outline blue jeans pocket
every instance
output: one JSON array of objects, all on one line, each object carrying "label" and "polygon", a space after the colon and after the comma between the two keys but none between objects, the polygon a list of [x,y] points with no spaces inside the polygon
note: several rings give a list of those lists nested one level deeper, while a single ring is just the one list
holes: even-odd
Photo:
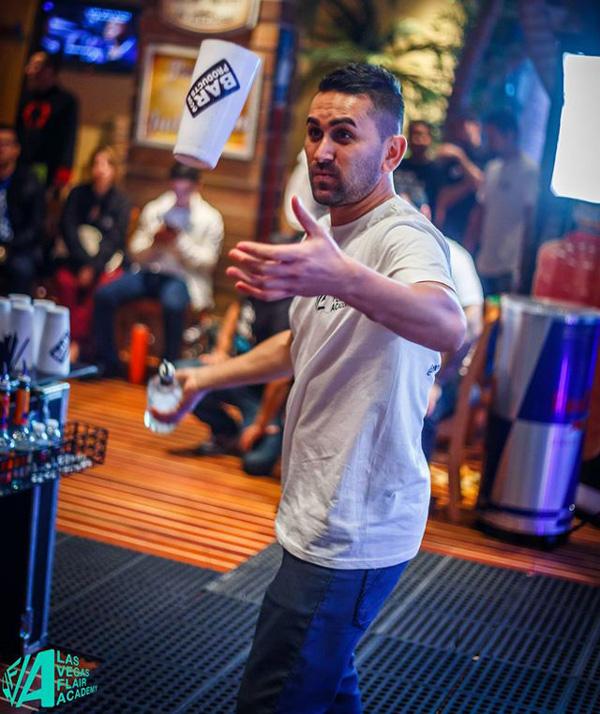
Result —
[{"label": "blue jeans pocket", "polygon": [[395,586],[407,563],[402,563],[398,565],[386,568],[368,570],[364,572],[361,589],[356,604],[353,621],[356,627],[366,630],[375,618]]}]

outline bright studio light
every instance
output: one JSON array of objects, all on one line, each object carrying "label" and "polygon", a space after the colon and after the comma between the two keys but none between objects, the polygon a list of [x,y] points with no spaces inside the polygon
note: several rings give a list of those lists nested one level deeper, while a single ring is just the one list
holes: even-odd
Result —
[{"label": "bright studio light", "polygon": [[554,194],[585,201],[600,203],[600,139],[599,135],[600,99],[600,57],[569,54],[563,54],[564,78],[564,105],[562,110],[559,135],[551,186]]}]

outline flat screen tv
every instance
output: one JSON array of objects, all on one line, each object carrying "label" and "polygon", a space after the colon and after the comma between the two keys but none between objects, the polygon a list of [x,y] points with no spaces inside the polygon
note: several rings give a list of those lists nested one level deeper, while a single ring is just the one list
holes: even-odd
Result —
[{"label": "flat screen tv", "polygon": [[119,6],[64,0],[46,0],[42,5],[42,34],[39,46],[51,53],[61,53],[66,65],[95,68],[112,71],[130,71],[134,68],[138,54],[137,9]]}]

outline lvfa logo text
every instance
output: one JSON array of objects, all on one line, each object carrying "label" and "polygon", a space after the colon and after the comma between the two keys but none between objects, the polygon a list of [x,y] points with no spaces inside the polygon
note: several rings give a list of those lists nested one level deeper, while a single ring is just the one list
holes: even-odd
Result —
[{"label": "lvfa logo text", "polygon": [[240,85],[237,77],[227,60],[221,60],[210,68],[196,79],[188,93],[186,99],[187,107],[194,118],[212,105],[240,89]]},{"label": "lvfa logo text", "polygon": [[80,666],[79,658],[75,655],[65,654],[58,650],[49,649],[40,651],[35,656],[27,655],[17,660],[6,669],[2,679],[2,691],[12,706],[20,707],[29,702],[39,702],[40,706],[51,707],[74,701],[97,691],[97,685],[88,685],[89,669]]}]

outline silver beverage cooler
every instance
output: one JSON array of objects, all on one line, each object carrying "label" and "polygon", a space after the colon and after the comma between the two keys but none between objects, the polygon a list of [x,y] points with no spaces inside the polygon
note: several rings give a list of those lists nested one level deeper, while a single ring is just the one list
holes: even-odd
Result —
[{"label": "silver beverage cooler", "polygon": [[501,298],[500,328],[494,360],[494,389],[485,442],[485,459],[477,507],[478,521],[482,528],[497,535],[544,546],[553,546],[565,540],[571,527],[584,434],[600,334],[600,311],[568,304],[519,296],[506,295]]}]

